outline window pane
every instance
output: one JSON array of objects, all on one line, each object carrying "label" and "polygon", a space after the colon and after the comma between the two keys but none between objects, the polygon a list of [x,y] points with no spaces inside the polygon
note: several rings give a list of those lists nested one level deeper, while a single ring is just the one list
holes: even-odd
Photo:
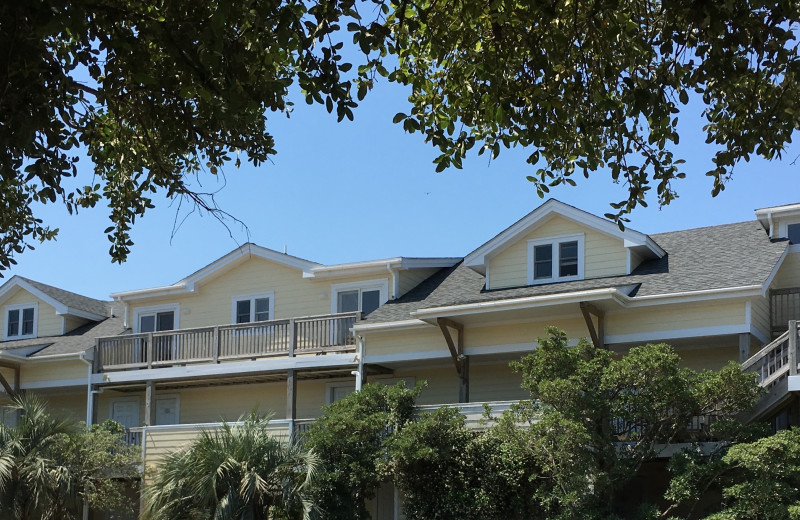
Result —
[{"label": "window pane", "polygon": [[792,224],[788,225],[788,235],[789,241],[793,244],[800,244],[800,223],[795,223],[797,224]]},{"label": "window pane", "polygon": [[559,253],[559,277],[578,276],[578,244],[576,240],[572,242],[559,243],[560,252]]},{"label": "window pane", "polygon": [[150,332],[155,332],[155,315],[141,315],[140,318],[140,326],[139,330],[143,333]]},{"label": "window pane", "polygon": [[552,278],[552,245],[548,244],[546,245],[534,246],[534,279],[545,279]]},{"label": "window pane", "polygon": [[22,335],[33,335],[34,318],[34,308],[27,308],[23,309],[22,316]]},{"label": "window pane", "polygon": [[19,309],[8,310],[8,317],[7,336],[15,336],[19,335]]},{"label": "window pane", "polygon": [[353,312],[359,310],[359,292],[357,291],[343,291],[338,293],[338,312]]},{"label": "window pane", "polygon": [[270,319],[269,312],[269,298],[260,298],[255,300],[255,321],[266,321]]},{"label": "window pane", "polygon": [[365,316],[378,308],[380,304],[380,290],[372,290],[368,291],[362,291],[362,306],[361,310]]},{"label": "window pane", "polygon": [[236,302],[236,323],[246,323],[250,322],[250,300],[240,300]]},{"label": "window pane", "polygon": [[174,329],[174,313],[171,311],[167,312],[162,312],[157,314],[157,331],[165,331]]}]

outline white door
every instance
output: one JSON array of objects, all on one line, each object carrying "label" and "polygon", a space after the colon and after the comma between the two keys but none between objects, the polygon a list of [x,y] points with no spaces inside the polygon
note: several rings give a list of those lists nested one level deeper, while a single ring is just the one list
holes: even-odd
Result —
[{"label": "white door", "polygon": [[140,427],[139,414],[139,405],[138,400],[121,400],[112,402],[111,419],[127,428]]},{"label": "white door", "polygon": [[155,404],[156,410],[155,425],[162,425],[179,424],[178,408],[178,401],[177,397],[170,397],[166,398],[156,398]]}]

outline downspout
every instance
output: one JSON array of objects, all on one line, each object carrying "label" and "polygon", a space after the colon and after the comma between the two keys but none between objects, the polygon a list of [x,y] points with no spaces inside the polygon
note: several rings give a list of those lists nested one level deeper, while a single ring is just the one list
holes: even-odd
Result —
[{"label": "downspout", "polygon": [[358,347],[358,369],[350,373],[356,377],[355,387],[355,391],[358,392],[361,390],[362,386],[364,370],[364,345],[365,341],[363,337],[359,335],[356,336]]},{"label": "downspout", "polygon": [[[93,395],[92,384],[93,362],[87,359],[85,355],[87,351],[84,351],[79,354],[79,360],[87,364],[87,412],[86,427],[87,429],[91,427],[93,412]],[[88,501],[84,498],[82,514],[82,520],[89,520],[89,508]]]},{"label": "downspout", "polygon": [[390,295],[389,299],[395,299],[399,297],[398,295],[399,291],[398,275],[397,270],[393,268],[390,264],[387,263],[387,270],[389,271],[391,279],[391,290],[392,294]]},{"label": "downspout", "polygon": [[775,234],[773,218],[772,212],[769,212],[767,216],[770,230],[769,236],[771,240],[775,238]]}]

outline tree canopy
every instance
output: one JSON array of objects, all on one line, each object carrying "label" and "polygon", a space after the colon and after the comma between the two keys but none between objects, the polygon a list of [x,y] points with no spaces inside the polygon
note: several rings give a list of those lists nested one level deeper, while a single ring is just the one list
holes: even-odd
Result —
[{"label": "tree canopy", "polygon": [[[308,103],[322,105],[340,119],[353,119],[353,110],[379,77],[410,86],[410,110],[394,117],[408,132],[420,132],[439,152],[436,170],[459,166],[472,148],[496,157],[504,147],[523,146],[534,169],[528,178],[541,196],[558,184],[575,184],[576,172],[586,176],[604,168],[628,189],[628,198],[613,202],[608,217],[623,222],[627,212],[654,199],[666,205],[678,194],[672,182],[687,173],[672,149],[678,142],[678,115],[692,96],[702,103],[706,140],[716,146],[710,176],[714,195],[723,189],[737,163],[756,155],[770,159],[782,156],[800,121],[797,31],[800,5],[790,0],[768,0],[749,3],[639,0],[528,2],[497,0],[476,3],[424,0],[242,0],[162,0],[45,0],[2,3],[0,12],[0,110],[0,198],[0,270],[14,263],[14,256],[38,240],[52,239],[58,231],[38,216],[37,204],[62,201],[70,211],[107,203],[111,259],[124,262],[131,246],[130,226],[152,206],[152,193],[162,190],[169,197],[185,197],[211,212],[220,212],[212,194],[192,190],[189,179],[217,174],[227,165],[248,161],[259,166],[278,150],[268,119],[291,111],[290,88],[299,87]],[[94,167],[94,178],[75,180],[79,155],[84,152]]]}]

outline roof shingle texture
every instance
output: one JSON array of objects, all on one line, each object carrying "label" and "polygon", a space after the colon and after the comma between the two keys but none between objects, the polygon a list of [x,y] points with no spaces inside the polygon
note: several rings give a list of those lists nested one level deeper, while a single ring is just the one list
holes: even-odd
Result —
[{"label": "roof shingle texture", "polygon": [[645,261],[629,275],[590,279],[576,281],[484,291],[484,277],[461,263],[451,268],[440,270],[399,299],[388,302],[364,318],[366,323],[390,322],[412,319],[411,313],[421,309],[571,292],[614,287],[637,286],[630,296],[638,297],[748,286],[763,285],[788,246],[788,241],[771,242],[758,221],[737,223],[650,235],[668,253],[664,258]]},{"label": "roof shingle texture", "polygon": [[42,292],[65,305],[71,308],[102,316],[106,316],[110,315],[110,308],[111,302],[98,300],[29,279],[18,276],[21,280],[23,280]]}]

